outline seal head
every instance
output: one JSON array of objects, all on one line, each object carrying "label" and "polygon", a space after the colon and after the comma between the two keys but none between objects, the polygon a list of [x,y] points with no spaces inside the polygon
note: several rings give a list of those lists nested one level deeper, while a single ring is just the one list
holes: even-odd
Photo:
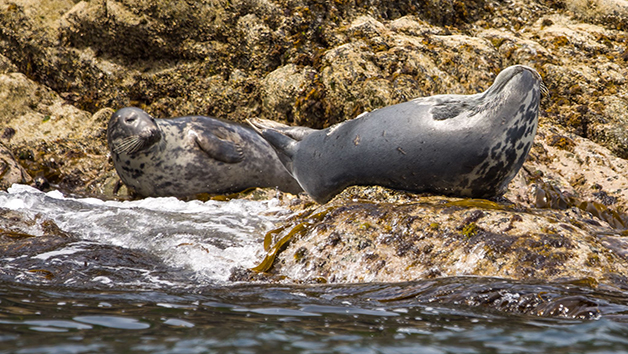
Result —
[{"label": "seal head", "polygon": [[153,118],[143,110],[135,107],[127,107],[116,111],[112,116],[109,122],[107,136],[109,145],[113,152],[117,154],[125,154],[132,155],[136,153],[150,148],[161,140],[161,131]]},{"label": "seal head", "polygon": [[306,192],[318,202],[322,204],[350,185],[376,185],[415,192],[429,192],[462,197],[487,198],[501,194],[521,167],[531,147],[537,127],[540,96],[547,91],[538,73],[530,67],[517,65],[505,69],[496,78],[492,86],[484,92],[471,95],[438,95],[416,99],[363,114],[356,118],[322,130],[312,130],[301,136],[290,135],[283,129],[270,126],[260,119],[249,122],[274,147],[282,161]]}]

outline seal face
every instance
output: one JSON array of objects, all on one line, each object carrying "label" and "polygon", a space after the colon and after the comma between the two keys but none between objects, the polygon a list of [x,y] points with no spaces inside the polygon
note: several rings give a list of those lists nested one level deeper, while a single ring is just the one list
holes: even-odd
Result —
[{"label": "seal face", "polygon": [[320,203],[324,203],[349,185],[376,185],[415,192],[429,192],[455,196],[482,198],[492,197],[504,192],[508,184],[522,166],[531,147],[537,129],[540,94],[547,92],[539,74],[533,68],[517,65],[503,70],[489,89],[482,93],[471,95],[440,95],[420,98],[373,111],[323,130],[316,130],[297,136],[284,129],[270,126],[263,120],[253,120],[249,123],[274,147],[282,161],[307,193]]},{"label": "seal face", "polygon": [[298,193],[302,190],[281,163],[270,145],[250,128],[213,118],[201,116],[192,116],[167,119],[155,119],[139,108],[129,107],[118,110],[113,114],[109,122],[107,132],[108,144],[115,168],[122,181],[141,196],[161,196],[192,197],[201,193],[218,194],[238,192],[252,187],[277,187],[281,190],[292,193]]}]

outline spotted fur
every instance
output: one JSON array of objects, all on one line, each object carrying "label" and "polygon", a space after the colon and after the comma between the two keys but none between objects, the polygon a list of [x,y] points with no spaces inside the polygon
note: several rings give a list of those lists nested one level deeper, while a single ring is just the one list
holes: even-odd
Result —
[{"label": "spotted fur", "polygon": [[142,196],[163,196],[192,197],[202,193],[217,194],[237,192],[253,187],[277,187],[285,192],[297,193],[302,190],[284,167],[269,144],[251,129],[237,124],[209,117],[195,116],[156,120],[143,110],[133,107],[128,107],[115,112],[109,122],[107,134],[110,153],[116,170],[123,183]]}]

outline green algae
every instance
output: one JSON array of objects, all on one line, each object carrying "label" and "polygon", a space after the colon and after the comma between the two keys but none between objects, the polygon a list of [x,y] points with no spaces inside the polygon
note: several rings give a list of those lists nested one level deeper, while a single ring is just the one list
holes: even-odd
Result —
[{"label": "green algae", "polygon": [[[298,223],[290,229],[287,225],[272,230],[266,233],[263,245],[264,249],[267,253],[263,260],[256,266],[250,269],[257,273],[266,272],[272,268],[275,259],[280,252],[283,251],[294,237],[303,235],[316,223],[321,221],[331,211],[335,209],[335,207],[330,207],[320,212],[304,217],[304,215],[307,215],[308,211],[302,213],[294,219],[298,220],[306,220]],[[288,233],[272,244],[274,236],[279,235],[289,229]]]},{"label": "green algae", "polygon": [[443,206],[447,207],[456,206],[468,208],[473,208],[493,210],[506,210],[507,206],[489,200],[483,199],[464,199],[460,200],[448,202]]},{"label": "green algae", "polygon": [[266,272],[271,268],[278,253],[283,250],[286,245],[290,242],[295,235],[303,235],[307,230],[307,223],[304,222],[296,225],[295,227],[291,229],[289,233],[274,244],[260,264],[250,269],[256,272]]},{"label": "green algae", "polygon": [[474,236],[479,232],[479,228],[476,223],[472,222],[467,225],[462,229],[462,233],[466,238],[470,238]]}]

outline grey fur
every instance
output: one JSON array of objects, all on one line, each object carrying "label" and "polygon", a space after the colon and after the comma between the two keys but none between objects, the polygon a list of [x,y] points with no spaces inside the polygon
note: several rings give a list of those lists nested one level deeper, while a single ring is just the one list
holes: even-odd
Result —
[{"label": "grey fur", "polygon": [[251,129],[237,124],[209,117],[193,116],[156,120],[143,110],[133,107],[126,107],[115,112],[109,122],[107,133],[109,147],[116,170],[124,183],[141,196],[163,196],[192,197],[202,193],[221,194],[241,191],[251,187],[277,187],[281,190],[292,193],[298,193],[302,190],[284,167],[269,144]]},{"label": "grey fur", "polygon": [[323,130],[312,130],[296,137],[284,132],[285,128],[269,126],[264,120],[253,120],[249,122],[274,147],[282,161],[307,193],[320,203],[324,203],[350,185],[377,185],[416,192],[431,192],[454,196],[481,198],[492,197],[504,192],[508,184],[521,167],[532,145],[537,128],[540,94],[547,91],[538,73],[529,67],[518,65],[503,70],[489,89],[482,93],[471,95],[440,95],[416,99],[370,112]]}]

